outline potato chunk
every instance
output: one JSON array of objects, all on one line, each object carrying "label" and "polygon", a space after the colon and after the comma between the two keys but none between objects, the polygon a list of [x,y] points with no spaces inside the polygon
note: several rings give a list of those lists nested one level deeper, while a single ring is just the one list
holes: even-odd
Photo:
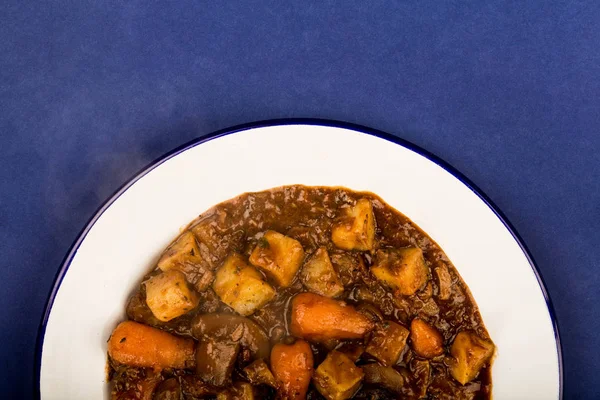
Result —
[{"label": "potato chunk", "polygon": [[233,254],[225,260],[224,264],[217,270],[216,277],[213,283],[213,288],[215,292],[223,302],[234,309],[235,311],[244,316],[250,315],[267,303],[272,300],[275,295],[275,290],[267,283],[263,279],[262,275],[255,269],[247,264],[243,258],[237,254]]},{"label": "potato chunk", "polygon": [[392,321],[383,321],[383,323],[379,324],[374,331],[371,339],[366,349],[366,352],[373,356],[385,366],[392,366],[397,362],[405,347],[407,339],[409,334],[409,330],[402,326]]},{"label": "potato chunk", "polygon": [[163,271],[178,270],[184,273],[188,281],[200,292],[205,290],[210,284],[214,278],[213,274],[205,265],[203,258],[201,257],[198,245],[194,236],[190,231],[186,231],[174,242],[165,250],[158,262],[158,267]]},{"label": "potato chunk", "polygon": [[374,328],[373,322],[350,305],[336,300],[310,293],[302,293],[295,296],[292,300],[290,331],[295,336],[318,342],[325,342],[332,339],[360,339]]},{"label": "potato chunk", "polygon": [[327,251],[323,246],[312,255],[304,265],[300,274],[300,278],[305,287],[311,291],[320,295],[328,297],[336,297],[342,294],[344,290],[342,283],[332,264]]},{"label": "potato chunk", "polygon": [[314,374],[313,381],[316,388],[327,400],[345,400],[351,398],[360,387],[364,374],[361,368],[355,365],[349,357],[342,353],[334,350],[329,353],[324,361],[319,365]]},{"label": "potato chunk", "polygon": [[397,290],[402,295],[412,295],[420,289],[425,286],[428,280],[428,269],[424,259],[422,249],[415,247],[408,248],[379,250],[376,254],[376,259],[371,271],[377,278],[393,289]]},{"label": "potato chunk", "polygon": [[456,359],[452,366],[451,364],[450,371],[453,377],[459,382],[464,385],[474,379],[478,374],[481,369],[490,359],[494,352],[495,346],[491,341],[480,338],[476,333],[468,331],[461,331],[455,338],[450,350],[451,355]]},{"label": "potato chunk", "polygon": [[411,323],[410,332],[410,337],[413,349],[417,355],[426,358],[432,358],[440,355],[444,353],[443,344],[443,339],[440,333],[433,327],[424,321],[416,317]]},{"label": "potato chunk", "polygon": [[267,231],[256,246],[249,258],[251,264],[261,269],[281,287],[286,287],[290,286],[304,259],[304,251],[300,243],[296,240],[274,231]]},{"label": "potato chunk", "polygon": [[355,205],[345,210],[346,212],[332,228],[332,240],[335,245],[341,249],[350,250],[368,251],[374,249],[375,239],[375,219],[371,202],[364,198],[357,201]]},{"label": "potato chunk", "polygon": [[180,272],[176,270],[170,270],[156,275],[144,282],[146,290],[146,303],[156,318],[164,322],[169,321],[186,313],[195,308],[199,302],[198,296],[194,291],[189,288],[184,275]]}]

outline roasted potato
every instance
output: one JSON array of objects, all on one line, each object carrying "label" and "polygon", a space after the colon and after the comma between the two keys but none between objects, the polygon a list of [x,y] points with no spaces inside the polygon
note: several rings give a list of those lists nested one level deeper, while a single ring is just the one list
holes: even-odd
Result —
[{"label": "roasted potato", "polygon": [[409,334],[409,330],[402,326],[394,322],[385,320],[377,325],[366,348],[366,352],[374,357],[385,366],[391,366],[396,364],[406,345],[406,342]]},{"label": "roasted potato", "polygon": [[326,248],[321,247],[308,259],[302,268],[300,278],[302,282],[311,292],[328,297],[336,297],[342,294],[344,290],[342,283],[331,262]]},{"label": "roasted potato", "polygon": [[264,281],[262,275],[255,269],[247,264],[243,258],[237,254],[233,254],[226,259],[224,263],[217,271],[215,279],[213,283],[213,289],[222,302],[233,308],[235,311],[244,316],[250,315],[273,299],[275,295],[275,291],[268,283]]},{"label": "roasted potato", "polygon": [[199,304],[199,299],[196,293],[189,288],[184,275],[177,270],[169,270],[156,275],[144,282],[146,293],[146,302],[155,317],[159,320],[164,322],[169,321],[186,313],[195,308]]},{"label": "roasted potato", "polygon": [[453,377],[459,382],[464,385],[474,379],[478,374],[481,369],[491,358],[494,352],[495,346],[491,341],[480,338],[475,332],[467,331],[462,331],[456,335],[450,350],[450,354],[454,357],[455,361],[450,367],[450,371]]},{"label": "roasted potato", "polygon": [[443,344],[443,337],[437,330],[426,322],[418,318],[412,320],[410,328],[410,337],[413,349],[416,354],[425,358],[432,358],[440,355],[444,353]]},{"label": "roasted potato", "polygon": [[371,272],[381,281],[402,295],[412,295],[420,289],[424,287],[428,280],[429,270],[424,259],[422,250],[417,247],[410,247],[408,248],[377,250],[374,264],[371,268]]},{"label": "roasted potato", "polygon": [[387,367],[374,363],[362,365],[362,367],[364,374],[364,382],[370,384],[380,385],[390,391],[397,394],[401,393],[406,381],[402,374],[392,367]]},{"label": "roasted potato", "polygon": [[274,231],[266,231],[251,254],[249,259],[251,264],[259,268],[280,286],[284,288],[290,286],[304,259],[304,251],[301,244],[296,240]]},{"label": "roasted potato", "polygon": [[270,344],[268,336],[258,324],[248,318],[233,314],[218,313],[216,314],[199,314],[192,320],[191,327],[192,336],[199,341],[210,339],[221,341],[239,342],[243,348],[249,350],[253,359],[264,359],[269,356],[270,348]]},{"label": "roasted potato", "polygon": [[355,205],[344,210],[344,214],[332,228],[332,241],[338,247],[345,250],[351,250],[368,251],[374,249],[375,239],[375,219],[371,202],[364,198],[357,201]]},{"label": "roasted potato", "polygon": [[334,350],[329,353],[325,359],[317,368],[314,373],[313,382],[316,388],[322,396],[329,400],[345,400],[351,398],[360,387],[364,374],[361,368],[356,366],[352,360],[344,354]]}]

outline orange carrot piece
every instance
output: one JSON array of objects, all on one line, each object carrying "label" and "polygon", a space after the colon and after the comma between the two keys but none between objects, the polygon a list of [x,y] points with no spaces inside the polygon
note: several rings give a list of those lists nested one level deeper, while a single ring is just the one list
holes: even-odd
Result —
[{"label": "orange carrot piece", "polygon": [[312,351],[310,345],[306,342],[302,340],[297,340],[293,345],[277,344],[272,349],[270,360],[272,372],[276,380],[279,387],[279,398],[283,400],[296,400],[305,399],[312,375],[314,363]]},{"label": "orange carrot piece", "polygon": [[126,321],[121,323],[115,328],[108,342],[108,354],[116,362],[131,366],[152,368],[159,370],[166,368],[192,368],[195,364],[195,345],[193,340],[175,336],[155,328],[131,321]]},{"label": "orange carrot piece", "polygon": [[322,296],[311,293],[303,293],[294,297],[292,301],[291,324],[291,333],[298,337],[316,341],[324,341],[330,339],[359,339],[374,328],[374,323],[364,315],[355,310],[352,306],[340,301],[335,300]]},{"label": "orange carrot piece", "polygon": [[440,333],[433,327],[424,321],[416,317],[411,323],[410,330],[410,337],[413,349],[419,356],[427,358],[432,358],[440,355],[444,353],[443,344],[443,339]]}]

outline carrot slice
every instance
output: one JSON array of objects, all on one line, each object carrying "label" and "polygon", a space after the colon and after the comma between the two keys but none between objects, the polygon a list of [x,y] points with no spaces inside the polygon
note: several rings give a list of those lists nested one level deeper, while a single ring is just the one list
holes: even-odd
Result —
[{"label": "carrot slice", "polygon": [[149,367],[158,370],[166,368],[192,368],[195,364],[195,345],[193,340],[175,336],[155,328],[131,321],[126,321],[121,323],[115,328],[108,342],[108,354],[115,361],[121,364],[138,367]]},{"label": "carrot slice", "polygon": [[273,348],[270,356],[272,372],[279,386],[279,398],[286,400],[296,400],[305,399],[312,375],[314,363],[312,351],[310,345],[306,342],[302,340],[298,340],[293,345],[277,344]]},{"label": "carrot slice", "polygon": [[291,333],[298,337],[316,341],[325,341],[331,339],[359,339],[374,328],[374,323],[364,315],[355,310],[355,308],[341,301],[334,300],[329,298],[311,293],[303,293],[294,297],[292,301],[291,324]]}]

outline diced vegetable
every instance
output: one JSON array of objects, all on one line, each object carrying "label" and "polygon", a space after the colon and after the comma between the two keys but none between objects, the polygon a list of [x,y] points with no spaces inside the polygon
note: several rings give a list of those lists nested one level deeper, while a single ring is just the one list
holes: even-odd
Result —
[{"label": "diced vegetable", "polygon": [[387,367],[375,363],[363,365],[362,367],[364,374],[364,383],[380,385],[385,388],[397,394],[401,393],[402,388],[405,384],[405,378],[397,371],[391,367]]},{"label": "diced vegetable", "polygon": [[213,284],[213,288],[215,292],[223,302],[234,309],[235,311],[244,316],[250,315],[273,299],[275,295],[275,290],[267,283],[263,279],[262,275],[255,269],[247,264],[240,254],[233,254],[226,259],[224,263],[218,270]]},{"label": "diced vegetable", "polygon": [[438,297],[442,300],[449,300],[452,290],[452,279],[449,272],[447,266],[442,264],[434,269],[434,272],[437,278],[438,282],[439,292]]},{"label": "diced vegetable", "polygon": [[366,352],[373,356],[385,366],[391,366],[396,364],[406,345],[406,341],[409,334],[409,330],[402,326],[392,321],[384,321],[377,325],[366,349]]},{"label": "diced vegetable", "polygon": [[201,256],[195,237],[190,231],[186,231],[170,246],[165,251],[158,262],[158,267],[163,271],[178,270],[184,273],[187,279],[198,291],[202,291],[209,287],[214,277],[213,273],[207,267]]},{"label": "diced vegetable", "polygon": [[414,384],[418,389],[418,394],[419,398],[425,398],[427,394],[427,389],[430,383],[431,379],[431,367],[429,361],[413,358],[409,365],[414,378]]},{"label": "diced vegetable", "polygon": [[192,334],[197,340],[201,341],[207,338],[211,338],[224,341],[239,342],[241,346],[249,350],[253,359],[265,359],[269,356],[270,346],[269,340],[266,334],[259,325],[247,318],[231,314],[205,314],[196,316],[192,322],[191,326]]},{"label": "diced vegetable", "polygon": [[126,321],[121,323],[115,328],[108,342],[108,354],[115,362],[129,366],[154,368],[158,370],[166,368],[193,368],[195,361],[194,355],[195,351],[194,340],[181,338],[151,327],[131,321]]},{"label": "diced vegetable", "polygon": [[273,374],[277,382],[279,388],[278,392],[279,398],[289,400],[305,400],[312,375],[314,362],[311,348],[309,344],[302,340],[297,340],[294,344],[288,345],[280,343],[273,347],[271,354],[270,362]]},{"label": "diced vegetable", "polygon": [[426,284],[428,280],[428,268],[424,259],[422,249],[415,247],[407,248],[378,250],[376,254],[376,259],[371,271],[377,278],[393,289],[397,290],[402,295],[412,295]]},{"label": "diced vegetable", "polygon": [[272,387],[277,389],[277,384],[273,375],[271,371],[264,360],[260,359],[255,361],[249,365],[243,370],[246,376],[251,383],[257,385],[264,384]]},{"label": "diced vegetable", "polygon": [[199,299],[196,293],[189,288],[184,275],[177,270],[168,270],[152,277],[144,283],[146,290],[146,303],[156,318],[164,322],[169,321],[190,311],[198,305]]},{"label": "diced vegetable", "polygon": [[319,365],[314,374],[313,381],[316,388],[327,400],[345,400],[351,398],[360,387],[364,374],[361,368],[356,366],[353,361],[349,357],[342,353],[334,350],[329,353],[323,362]]},{"label": "diced vegetable", "polygon": [[475,332],[467,331],[461,331],[455,338],[450,350],[450,354],[455,358],[455,362],[451,365],[450,370],[453,377],[459,382],[464,385],[474,379],[478,374],[481,369],[491,358],[494,352],[495,346],[491,341],[482,339]]},{"label": "diced vegetable", "polygon": [[286,287],[290,286],[304,259],[304,251],[300,243],[296,240],[274,231],[267,231],[259,241],[249,258],[251,264],[259,268],[263,271],[281,287]]},{"label": "diced vegetable", "polygon": [[332,227],[332,240],[335,245],[341,249],[350,250],[368,251],[374,249],[375,237],[375,219],[371,202],[367,199],[360,199],[354,206],[345,210],[346,214],[340,218],[339,222]]},{"label": "diced vegetable", "polygon": [[321,247],[312,255],[304,265],[300,274],[300,278],[303,284],[311,291],[320,295],[328,297],[337,297],[343,293],[344,288],[332,264],[326,249],[327,248]]},{"label": "diced vegetable", "polygon": [[244,382],[238,381],[233,384],[233,386],[217,394],[217,400],[249,400],[260,399],[256,395],[255,390],[251,384]]},{"label": "diced vegetable", "polygon": [[196,354],[196,374],[205,382],[213,386],[222,387],[231,383],[231,376],[240,347],[239,342],[224,341],[211,338],[206,338],[198,343]]},{"label": "diced vegetable", "polygon": [[412,343],[412,347],[416,354],[425,358],[432,358],[440,355],[444,353],[442,335],[433,327],[426,322],[418,318],[412,320],[410,328],[410,338]]},{"label": "diced vegetable", "polygon": [[319,342],[331,339],[359,339],[374,328],[374,323],[365,316],[346,303],[310,293],[302,293],[295,296],[292,301],[291,323],[290,327],[291,333],[295,336]]}]

